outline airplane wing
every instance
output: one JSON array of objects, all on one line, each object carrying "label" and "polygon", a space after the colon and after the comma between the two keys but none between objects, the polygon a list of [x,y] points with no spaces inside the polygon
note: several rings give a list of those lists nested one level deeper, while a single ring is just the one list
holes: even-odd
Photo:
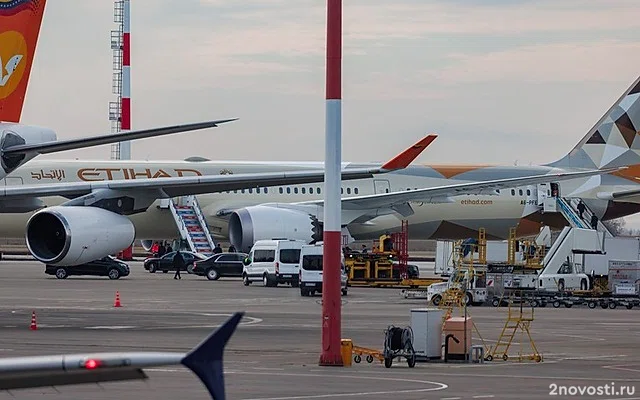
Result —
[{"label": "airplane wing", "polygon": [[238,119],[223,119],[221,120],[209,121],[205,122],[148,129],[143,130],[129,131],[86,138],[81,138],[68,140],[10,146],[2,150],[3,155],[13,155],[31,153],[45,154],[88,147],[146,138],[215,127],[219,125],[237,120]]},{"label": "airplane wing", "polygon": [[148,379],[142,368],[182,364],[194,372],[201,380],[214,400],[225,400],[225,392],[223,370],[223,356],[224,348],[240,322],[244,314],[240,312],[235,314],[214,332],[187,354],[168,352],[133,352],[81,354],[6,358],[0,359],[0,390],[8,390],[39,387],[115,381]]},{"label": "airplane wing", "polygon": [[620,201],[636,203],[640,203],[640,189],[629,189],[631,190],[626,190],[614,192],[601,192],[597,193],[597,197],[604,200]]},{"label": "airplane wing", "polygon": [[[77,197],[84,196],[89,196],[98,191],[137,192],[153,193],[155,198],[171,198],[181,196],[251,188],[321,182],[324,180],[324,170],[237,174],[168,178],[117,180],[110,181],[61,183],[20,186],[10,186],[0,187],[0,199],[60,196],[71,198],[78,198],[64,205],[81,205],[86,199]],[[342,180],[348,180],[369,178],[375,175],[405,168],[437,137],[432,134],[425,137],[389,161],[377,168],[347,168],[342,170]]]},{"label": "airplane wing", "polygon": [[[573,179],[609,173],[619,169],[617,168],[551,174],[473,182],[464,183],[412,190],[361,196],[342,198],[342,209],[347,210],[362,210],[382,208],[392,208],[406,205],[412,201],[437,202],[448,202],[450,197],[467,194],[485,195],[497,195],[497,190],[522,186]],[[294,203],[298,205],[322,205],[322,200]],[[412,213],[407,209],[408,215]]]}]

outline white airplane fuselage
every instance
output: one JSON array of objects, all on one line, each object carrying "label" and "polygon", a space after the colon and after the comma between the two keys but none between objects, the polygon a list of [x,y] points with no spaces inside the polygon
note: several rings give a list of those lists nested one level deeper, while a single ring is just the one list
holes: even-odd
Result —
[{"label": "white airplane fuselage", "polygon": [[[411,239],[463,238],[475,235],[479,228],[485,228],[489,238],[506,238],[511,227],[517,227],[519,235],[537,234],[542,223],[559,228],[566,223],[560,214],[542,214],[538,205],[543,197],[551,194],[548,185],[539,191],[537,186],[501,190],[498,195],[464,195],[452,197],[451,202],[430,204],[429,200],[411,203],[413,214],[405,218],[409,221]],[[252,173],[307,169],[317,170],[323,168],[322,162],[166,161],[120,161],[32,160],[1,181],[0,185],[35,185],[45,183],[113,180],[205,175]],[[544,174],[564,170],[543,166],[431,166],[415,165],[406,169],[379,175],[371,179],[343,181],[343,196],[347,197],[439,186],[465,182]],[[323,183],[280,187],[274,187],[207,194],[197,196],[211,232],[218,239],[227,239],[227,217],[229,212],[245,207],[268,203],[289,203],[323,199]],[[640,211],[640,205],[631,203],[617,203],[597,199],[598,188],[588,184],[590,180],[605,178],[593,177],[560,182],[560,194],[584,198],[588,206],[601,218],[614,218]],[[178,237],[178,232],[169,208],[159,208],[161,202],[157,201],[145,212],[129,216],[135,226],[137,239],[160,239]],[[391,214],[380,216],[364,224],[352,223],[347,227],[355,240],[375,238],[384,232],[399,230],[403,216]],[[3,237],[23,238],[25,225],[32,212],[0,214],[0,230]],[[47,206],[59,205],[68,199],[60,197],[50,197],[42,199]],[[628,179],[606,176],[615,179],[614,186],[633,185]],[[371,164],[345,164],[360,167]]]}]

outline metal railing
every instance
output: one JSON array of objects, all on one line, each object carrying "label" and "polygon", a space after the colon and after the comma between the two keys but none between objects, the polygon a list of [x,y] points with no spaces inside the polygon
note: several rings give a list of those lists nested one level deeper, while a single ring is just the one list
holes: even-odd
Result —
[{"label": "metal railing", "polygon": [[196,197],[195,195],[190,195],[188,201],[192,201],[192,208],[194,211],[202,228],[208,243],[212,251],[213,251],[215,247],[215,243],[214,243],[207,225],[206,219],[205,219]]},{"label": "metal railing", "polygon": [[173,200],[169,202],[169,207],[173,216],[181,236],[181,238],[186,240],[189,245],[190,249],[194,252],[196,252],[196,248],[194,243],[191,237],[184,221],[179,214],[173,201]]},{"label": "metal railing", "polygon": [[574,209],[564,198],[558,197],[557,200],[558,204],[560,207],[561,212],[566,219],[570,222],[571,226],[584,229],[590,229],[591,227],[583,220],[579,216]]}]

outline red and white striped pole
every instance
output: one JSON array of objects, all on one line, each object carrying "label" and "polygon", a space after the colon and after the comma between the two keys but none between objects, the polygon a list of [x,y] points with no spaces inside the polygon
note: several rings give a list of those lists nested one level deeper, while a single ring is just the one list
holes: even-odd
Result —
[{"label": "red and white striped pole", "polygon": [[[123,0],[123,44],[122,67],[122,87],[121,110],[121,131],[126,131],[131,130],[131,85],[130,62],[130,0]],[[120,160],[131,160],[131,144],[128,140],[127,142],[121,142],[119,146],[120,150]]]},{"label": "red and white striped pole", "polygon": [[[122,73],[121,110],[120,116],[121,118],[121,131],[126,131],[131,130],[131,95],[130,52],[131,48],[130,33],[130,0],[123,0],[123,28],[122,57]],[[119,142],[119,160],[131,160],[131,141]],[[133,245],[122,251],[121,258],[124,260],[133,260]]]},{"label": "red and white striped pole", "polygon": [[323,277],[322,300],[322,350],[319,365],[324,366],[343,366],[341,351],[341,289],[340,285],[341,257],[341,101],[342,18],[342,0],[327,0],[327,15],[326,110],[325,163],[324,221],[323,230]]}]

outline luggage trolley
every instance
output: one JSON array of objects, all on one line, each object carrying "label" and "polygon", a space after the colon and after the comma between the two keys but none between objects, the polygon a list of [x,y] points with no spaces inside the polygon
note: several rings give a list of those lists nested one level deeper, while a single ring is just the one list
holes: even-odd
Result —
[{"label": "luggage trolley", "polygon": [[414,337],[411,327],[401,328],[390,325],[385,331],[385,337],[383,354],[385,367],[389,369],[392,365],[394,358],[400,357],[404,357],[407,361],[409,367],[412,368],[416,365],[416,354],[413,345]]}]

